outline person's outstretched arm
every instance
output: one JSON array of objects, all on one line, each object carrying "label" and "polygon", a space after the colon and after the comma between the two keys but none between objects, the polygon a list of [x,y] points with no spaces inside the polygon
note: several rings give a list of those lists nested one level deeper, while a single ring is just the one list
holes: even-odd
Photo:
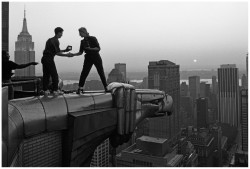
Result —
[{"label": "person's outstretched arm", "polygon": [[29,62],[31,63],[23,64],[17,64],[17,65],[16,69],[20,69],[25,68],[32,65],[37,65],[39,63],[35,62]]}]

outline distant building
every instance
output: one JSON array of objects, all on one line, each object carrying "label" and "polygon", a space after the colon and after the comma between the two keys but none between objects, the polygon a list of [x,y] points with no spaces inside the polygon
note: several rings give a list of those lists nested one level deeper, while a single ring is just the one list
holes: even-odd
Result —
[{"label": "distant building", "polygon": [[180,92],[181,96],[188,96],[188,84],[187,86],[186,82],[182,82],[180,86]]},{"label": "distant building", "polygon": [[115,64],[115,68],[111,70],[111,71],[108,76],[107,83],[118,82],[120,82],[125,83],[126,81],[126,64],[118,63],[119,64]]},{"label": "distant building", "polygon": [[191,97],[189,96],[181,96],[180,101],[180,108],[181,112],[183,115],[186,114],[186,118],[184,117],[183,116],[182,123],[181,127],[186,127],[190,125],[195,125],[193,124],[194,116],[193,101]]},{"label": "distant building", "polygon": [[124,82],[125,81],[127,80],[126,73],[126,64],[124,63],[116,63],[115,65],[115,69],[119,70],[122,74],[124,78]]},{"label": "distant building", "polygon": [[182,166],[182,163],[183,155],[179,154],[177,154],[177,147],[173,148],[170,147],[169,144],[168,140],[163,138],[157,138],[146,136],[142,136],[136,140],[136,144],[134,144],[121,152],[121,153],[116,156],[116,161],[117,167],[167,167]]},{"label": "distant building", "polygon": [[84,84],[84,89],[89,91],[94,90],[103,90],[103,86],[101,81],[99,80],[89,80],[91,81],[86,81],[85,86]]},{"label": "distant building", "polygon": [[149,135],[154,137],[169,138],[170,138],[176,134],[180,129],[181,118],[180,109],[180,77],[179,66],[172,62],[167,60],[162,60],[160,61],[155,61],[149,62],[148,69],[148,88],[151,89],[159,89],[172,96],[174,103],[174,113],[170,116],[161,117],[157,118],[153,118],[149,120]]},{"label": "distant building", "polygon": [[189,79],[189,89],[190,95],[193,99],[194,101],[198,98],[200,97],[200,77],[198,76],[190,76]]},{"label": "distant building", "polygon": [[[26,11],[24,11],[23,27],[21,32],[18,36],[18,38],[15,44],[15,62],[18,64],[25,64],[31,62],[35,62],[35,55],[34,46],[34,42],[32,42],[32,37],[29,33],[27,27],[26,15],[25,14]],[[29,66],[29,67],[22,69],[16,69],[15,72],[15,76],[27,77],[31,77],[35,76],[35,66]]]},{"label": "distant building", "polygon": [[219,105],[218,103],[219,109],[219,122],[226,123],[237,127],[239,122],[239,86],[238,69],[235,64],[229,64],[225,65],[221,65],[221,66],[218,70],[218,74],[219,94]]},{"label": "distant building", "polygon": [[206,97],[206,82],[201,82],[200,85],[200,97]]},{"label": "distant building", "polygon": [[5,1],[7,2],[2,2],[2,50],[9,51],[9,2]]},{"label": "distant building", "polygon": [[142,82],[139,86],[139,89],[148,89],[148,77],[144,77]]},{"label": "distant building", "polygon": [[205,127],[205,129],[208,125],[208,99],[206,98],[198,98],[200,99],[196,99],[197,109],[197,127],[198,129],[201,128]]},{"label": "distant building", "polygon": [[213,94],[217,94],[218,90],[218,83],[216,77],[217,76],[212,76],[212,92]]},{"label": "distant building", "polygon": [[248,89],[243,89],[242,91],[241,89],[240,96],[241,112],[241,131],[242,139],[241,137],[242,143],[242,151],[244,151],[248,152]]},{"label": "distant building", "polygon": [[109,139],[107,139],[97,147],[92,158],[92,160],[90,166],[91,167],[109,167]]},{"label": "distant building", "polygon": [[243,90],[244,89],[248,89],[248,87],[247,76],[244,74],[243,74],[241,79],[242,85]]},{"label": "distant building", "polygon": [[214,125],[215,126],[211,127],[211,131],[212,135],[214,138],[215,151],[216,150],[218,150],[218,158],[219,156],[218,162],[218,166],[221,166],[222,164],[222,149],[225,148],[226,144],[225,146],[227,138],[224,135],[223,137],[223,141],[222,138],[222,130],[220,126]]}]

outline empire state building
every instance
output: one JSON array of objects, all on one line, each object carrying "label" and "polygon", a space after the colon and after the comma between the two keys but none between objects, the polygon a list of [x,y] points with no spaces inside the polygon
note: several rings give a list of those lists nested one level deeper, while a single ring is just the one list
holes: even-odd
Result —
[{"label": "empire state building", "polygon": [[[29,33],[27,27],[27,23],[25,13],[26,11],[24,10],[23,28],[22,29],[21,33],[19,34],[16,42],[15,43],[15,62],[18,64],[25,64],[31,62],[35,62],[35,55],[34,46],[34,42],[32,42],[32,37]],[[35,76],[35,65],[34,67],[33,65],[23,69],[16,69],[15,72],[15,76],[29,77],[34,76]]]}]

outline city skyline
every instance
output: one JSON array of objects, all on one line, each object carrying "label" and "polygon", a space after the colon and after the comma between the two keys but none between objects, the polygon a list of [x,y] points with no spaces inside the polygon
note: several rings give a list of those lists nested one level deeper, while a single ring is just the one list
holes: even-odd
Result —
[{"label": "city skyline", "polygon": [[[60,3],[56,2],[10,2],[10,18],[9,29],[10,45],[9,49],[12,61],[14,58],[14,43],[22,28],[23,14],[25,5],[28,30],[32,36],[35,44],[36,60],[40,63],[46,40],[54,35],[54,27],[59,26],[64,27],[64,35],[59,41],[62,49],[68,45],[74,46],[72,52],[78,52],[81,39],[78,34],[78,27],[86,26],[90,34],[98,38],[101,48],[101,54],[103,61],[105,72],[109,72],[112,70],[114,63],[126,63],[128,71],[147,71],[147,62],[155,60],[169,60],[174,62],[180,66],[180,70],[199,69],[217,69],[220,64],[236,64],[239,69],[245,70],[245,59],[247,51],[247,3],[241,2],[169,2],[154,2],[150,1],[144,2],[95,2],[64,2]],[[80,72],[84,60],[83,56],[71,58],[64,58],[56,57],[56,63],[58,68],[58,72]],[[41,74],[42,68],[41,63],[36,66],[36,72]],[[42,15],[37,15],[37,11],[42,9],[47,12]],[[79,17],[79,15],[83,17],[83,22],[77,21],[73,18]],[[140,60],[140,64],[137,64],[133,59]],[[68,64],[74,65],[74,68],[69,67]],[[95,15],[88,15],[91,11]],[[42,19],[45,22],[37,22]],[[64,10],[67,9],[66,16]],[[216,62],[212,60],[217,58]],[[96,71],[94,68],[91,72]]]}]

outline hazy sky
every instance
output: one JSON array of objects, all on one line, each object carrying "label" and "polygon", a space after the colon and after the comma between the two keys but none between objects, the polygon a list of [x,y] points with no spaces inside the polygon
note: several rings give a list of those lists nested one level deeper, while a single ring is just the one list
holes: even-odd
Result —
[{"label": "hazy sky", "polygon": [[[32,35],[32,40],[35,44],[35,50],[36,60],[40,63],[36,68],[37,73],[42,71],[41,57],[47,39],[54,36],[54,28],[60,26],[65,30],[63,36],[60,40],[60,48],[63,49],[68,45],[74,46],[72,52],[78,52],[80,45],[81,38],[78,32],[78,27],[86,27],[90,34],[97,37],[101,48],[100,54],[102,56],[105,72],[110,72],[116,63],[127,63],[127,71],[146,71],[149,61],[169,60],[179,65],[181,70],[218,68],[222,64],[235,64],[241,69],[245,69],[245,58],[248,51],[248,6],[247,2],[228,1],[216,2],[199,2],[185,1],[181,2],[147,1],[141,1],[133,2],[129,1],[119,2],[111,1],[79,2],[32,2],[10,2],[9,28],[10,48],[11,59],[14,60],[15,41],[22,29],[24,14],[24,6],[26,6],[26,16],[29,33]],[[59,72],[76,71],[80,73],[84,59],[84,55],[71,58],[67,58],[56,56],[55,61]]]}]

